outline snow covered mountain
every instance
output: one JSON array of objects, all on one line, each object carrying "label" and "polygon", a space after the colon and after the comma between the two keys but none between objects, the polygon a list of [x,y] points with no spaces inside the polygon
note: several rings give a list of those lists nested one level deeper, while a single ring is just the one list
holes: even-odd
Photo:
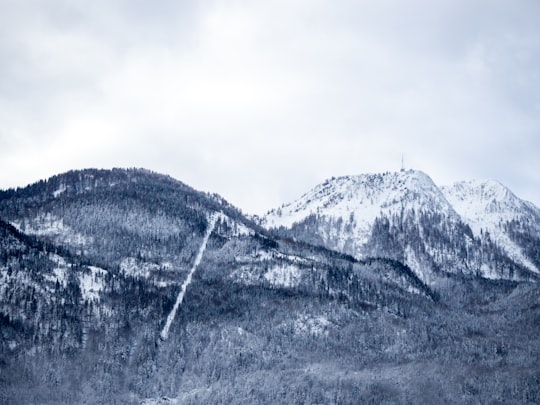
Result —
[{"label": "snow covered mountain", "polygon": [[[200,192],[171,177],[140,169],[84,170],[67,172],[22,188],[0,191],[0,403],[168,404],[413,403],[538,403],[540,388],[538,377],[540,305],[535,273],[527,264],[538,265],[538,209],[513,199],[495,209],[487,196],[483,206],[476,201],[469,219],[448,192],[468,208],[478,191],[441,190],[422,172],[404,172],[333,179],[315,189],[293,205],[283,207],[272,224],[284,226],[272,232],[253,222],[219,196]],[[476,227],[484,215],[482,209],[495,212],[489,226]],[[496,219],[504,210],[506,221]]]},{"label": "snow covered mountain", "polygon": [[[300,347],[310,352],[309,340],[357,321],[352,308],[398,314],[433,303],[438,296],[400,262],[378,259],[362,262],[333,251],[274,238],[217,195],[205,194],[169,177],[144,170],[127,169],[70,171],[20,189],[0,191],[0,363],[13,379],[0,374],[0,403],[140,403],[141,398],[173,394],[220,379],[236,380],[237,369],[248,376],[251,367],[274,368],[283,355],[293,359]],[[182,378],[191,379],[191,384],[181,385]],[[341,310],[334,302],[348,302]],[[296,297],[293,307],[286,297]],[[71,388],[82,384],[82,391]]]},{"label": "snow covered mountain", "polygon": [[459,182],[451,186],[441,188],[442,192],[467,225],[472,229],[475,238],[482,239],[489,239],[505,253],[511,260],[522,265],[532,272],[539,273],[540,265],[540,209],[531,203],[520,199],[507,188],[498,182],[493,180],[482,181],[474,180],[473,181]]},{"label": "snow covered mountain", "polygon": [[492,182],[461,183],[449,188],[440,188],[423,172],[410,170],[397,172],[333,178],[317,186],[295,201],[269,212],[261,221],[262,226],[277,229],[282,236],[288,234],[296,239],[325,246],[358,257],[390,257],[408,264],[420,278],[429,283],[438,272],[477,274],[490,278],[536,278],[538,273],[538,249],[534,247],[540,235],[539,210],[530,203],[523,202],[502,186]]}]

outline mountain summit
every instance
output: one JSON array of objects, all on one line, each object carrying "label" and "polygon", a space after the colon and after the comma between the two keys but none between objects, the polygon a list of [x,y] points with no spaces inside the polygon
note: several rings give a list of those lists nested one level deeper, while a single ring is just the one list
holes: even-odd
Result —
[{"label": "mountain summit", "polygon": [[519,279],[536,278],[539,272],[538,250],[534,247],[539,238],[540,212],[533,204],[521,200],[499,183],[488,181],[462,182],[450,187],[440,188],[422,171],[403,170],[398,172],[332,178],[315,187],[297,200],[267,213],[261,221],[262,225],[306,242],[315,243],[361,258],[370,257],[389,257],[404,262],[424,281],[431,282],[439,272],[475,274],[490,278]]},{"label": "mountain summit", "polygon": [[423,211],[427,209],[434,210],[456,218],[456,214],[441,192],[428,175],[420,171],[410,170],[390,173],[370,174],[333,178],[315,187],[297,200],[291,203],[270,211],[263,219],[262,224],[268,227],[291,227],[295,224],[300,223],[310,216],[314,216],[338,220],[347,220],[354,223],[358,241],[362,244],[368,241],[371,234],[372,225],[376,218],[382,215],[389,216],[399,215],[405,211]]}]

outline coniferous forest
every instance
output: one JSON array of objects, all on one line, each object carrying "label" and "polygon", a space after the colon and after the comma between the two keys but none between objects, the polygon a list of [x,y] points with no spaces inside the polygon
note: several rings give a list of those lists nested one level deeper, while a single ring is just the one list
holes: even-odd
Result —
[{"label": "coniferous forest", "polygon": [[[170,177],[139,169],[72,171],[29,186],[0,192],[0,403],[13,404],[294,404],[416,404],[536,404],[540,402],[540,292],[536,273],[505,250],[490,234],[477,236],[465,221],[447,221],[439,210],[378,216],[359,256],[355,239],[346,240],[327,236],[353,234],[354,214],[338,223],[313,213],[291,227],[271,227],[263,220],[248,217],[216,194],[201,193]],[[540,222],[515,220],[501,226],[532,264],[539,265]],[[165,339],[160,334],[200,250],[202,255]],[[205,246],[200,247],[212,217],[216,221]],[[498,270],[487,274],[488,265]]]}]

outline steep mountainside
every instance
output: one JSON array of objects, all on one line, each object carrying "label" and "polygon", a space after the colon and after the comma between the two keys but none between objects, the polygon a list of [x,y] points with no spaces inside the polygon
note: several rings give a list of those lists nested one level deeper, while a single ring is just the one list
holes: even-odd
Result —
[{"label": "steep mountainside", "polygon": [[[430,283],[442,272],[476,274],[495,279],[536,279],[539,272],[536,263],[539,253],[532,247],[539,236],[538,208],[513,196],[513,206],[501,200],[505,193],[484,194],[479,190],[468,189],[467,200],[458,191],[461,186],[440,190],[427,175],[421,172],[409,170],[394,173],[372,174],[334,178],[319,185],[295,201],[269,212],[261,221],[262,226],[278,229],[279,234],[292,236],[296,239],[325,246],[360,258],[372,256],[379,257],[388,257],[407,263],[423,281]],[[520,224],[525,217],[524,227],[517,236],[511,237],[509,218],[513,218]],[[493,231],[491,236],[476,232],[485,222],[484,230]],[[481,211],[467,211],[468,205],[476,207]],[[501,207],[497,211],[492,206]]]},{"label": "steep mountainside", "polygon": [[460,215],[463,221],[469,225],[475,237],[481,239],[489,239],[501,249],[509,258],[525,267],[534,273],[538,273],[540,268],[540,210],[534,204],[521,200],[508,189],[498,182],[492,181],[476,181],[460,182],[448,187],[442,187],[441,189],[446,198]]},{"label": "steep mountainside", "polygon": [[[332,404],[377,403],[537,403],[540,396],[539,362],[540,358],[540,296],[536,283],[523,280],[488,280],[469,274],[441,272],[431,287],[395,255],[362,259],[286,237],[275,236],[249,220],[219,196],[202,193],[174,179],[147,170],[77,170],[19,189],[0,192],[0,403],[19,404],[166,404],[325,403]],[[387,209],[394,228],[399,222],[401,194],[407,195],[415,213],[420,209],[413,186],[430,191],[430,200],[473,237],[473,233],[421,174],[394,194],[395,207]],[[384,223],[380,221],[379,243],[387,243]],[[519,241],[521,228],[513,228],[512,240]],[[373,229],[367,241],[376,252]]]}]

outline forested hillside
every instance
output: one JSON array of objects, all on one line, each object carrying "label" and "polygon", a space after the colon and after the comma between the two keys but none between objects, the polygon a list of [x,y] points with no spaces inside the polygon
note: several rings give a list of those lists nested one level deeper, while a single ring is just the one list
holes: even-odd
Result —
[{"label": "forested hillside", "polygon": [[[496,403],[537,404],[540,398],[540,293],[536,281],[529,279],[488,279],[473,273],[440,271],[429,284],[397,257],[355,257],[263,229],[218,196],[201,193],[173,179],[149,171],[116,169],[112,171],[89,170],[66,173],[21,189],[2,191],[0,200],[0,402],[12,404],[83,403],[179,404],[402,403]],[[165,339],[160,335],[183,284],[200,252],[201,258]],[[380,250],[387,235],[381,231]],[[207,232],[210,221],[215,219],[215,226]]]}]

